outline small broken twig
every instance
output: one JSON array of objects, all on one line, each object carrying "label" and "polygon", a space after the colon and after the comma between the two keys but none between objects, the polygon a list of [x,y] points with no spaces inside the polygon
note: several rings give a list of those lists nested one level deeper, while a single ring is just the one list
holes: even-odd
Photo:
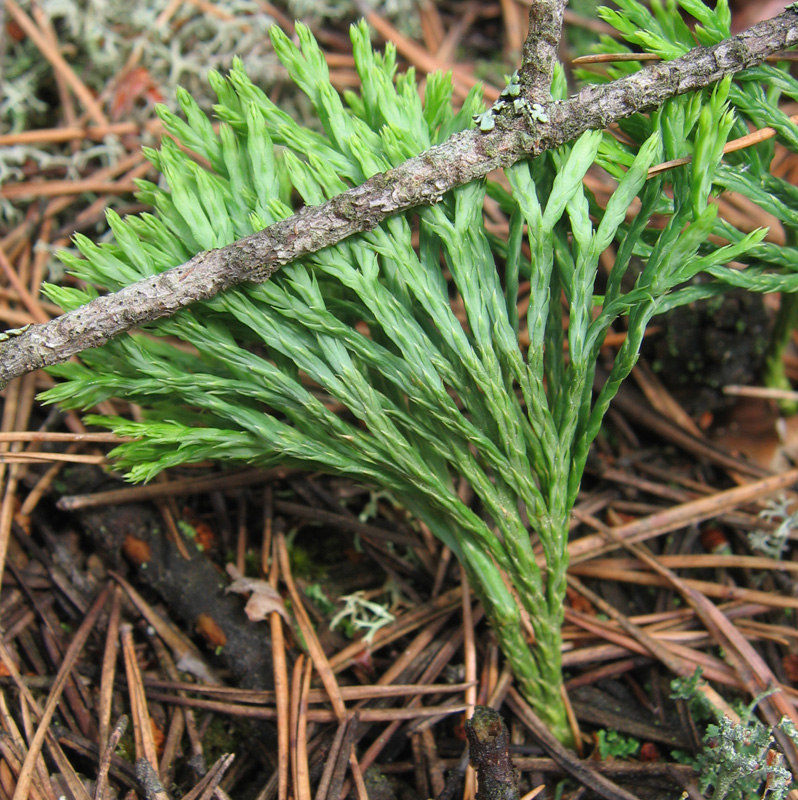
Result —
[{"label": "small broken twig", "polygon": [[509,734],[503,719],[494,709],[477,705],[473,717],[465,724],[470,748],[470,762],[477,772],[478,789],[477,800],[519,800],[518,776],[512,764],[509,753]]}]

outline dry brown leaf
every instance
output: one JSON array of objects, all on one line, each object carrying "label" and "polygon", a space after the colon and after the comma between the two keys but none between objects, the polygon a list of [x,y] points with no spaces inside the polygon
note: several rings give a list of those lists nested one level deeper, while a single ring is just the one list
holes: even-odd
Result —
[{"label": "dry brown leaf", "polygon": [[282,598],[277,590],[264,580],[242,576],[233,564],[228,564],[226,568],[233,581],[224,591],[242,594],[252,593],[244,609],[249,620],[253,622],[262,621],[268,618],[271,613],[278,612],[290,625],[290,618],[287,612]]}]

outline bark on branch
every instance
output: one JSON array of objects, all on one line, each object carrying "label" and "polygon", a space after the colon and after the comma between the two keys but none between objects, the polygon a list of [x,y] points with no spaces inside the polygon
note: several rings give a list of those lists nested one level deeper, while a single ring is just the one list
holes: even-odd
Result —
[{"label": "bark on branch", "polygon": [[[491,171],[572,141],[589,129],[599,129],[636,112],[658,107],[669,98],[711,85],[727,75],[761,63],[768,56],[798,42],[798,11],[790,7],[785,12],[714,46],[696,48],[680,59],[651,66],[610,84],[586,87],[570,100],[545,104],[548,121],[529,128],[522,117],[501,120],[489,134],[474,129],[456,134],[444,143],[318,206],[304,208],[295,215],[225,247],[201,253],[184,264],[100,298],[44,324],[34,325],[0,342],[0,386],[29,371],[59,363],[84,350],[102,345],[119,334],[153,320],[169,316],[186,306],[244,282],[268,280],[282,266],[360,232],[371,230],[389,216],[438,201],[448,190],[485,176]],[[546,0],[533,4],[530,40],[525,46],[527,89],[534,100],[546,82],[545,66],[555,54],[550,40],[561,19],[563,0]]]},{"label": "bark on branch", "polygon": [[566,3],[561,0],[539,0],[531,3],[529,21],[529,32],[523,47],[522,62],[519,75],[529,101],[543,104],[551,99],[550,90],[555,62],[562,32],[564,10]]},{"label": "bark on branch", "polygon": [[478,790],[475,800],[519,800],[518,777],[509,754],[509,733],[503,719],[494,709],[477,705],[473,717],[465,723],[469,746],[469,756],[471,764],[477,772]]}]

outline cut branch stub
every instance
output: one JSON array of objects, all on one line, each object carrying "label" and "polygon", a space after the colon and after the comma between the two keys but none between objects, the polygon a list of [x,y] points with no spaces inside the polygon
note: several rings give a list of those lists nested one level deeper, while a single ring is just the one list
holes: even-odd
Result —
[{"label": "cut branch stub", "polygon": [[473,717],[465,723],[469,743],[471,764],[477,772],[478,787],[477,800],[519,800],[518,777],[509,755],[509,734],[503,719],[494,709],[477,705]]}]

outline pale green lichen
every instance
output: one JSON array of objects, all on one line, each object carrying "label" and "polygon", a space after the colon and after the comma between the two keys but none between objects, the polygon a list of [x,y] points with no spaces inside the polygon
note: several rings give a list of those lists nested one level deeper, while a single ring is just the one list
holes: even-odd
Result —
[{"label": "pale green lichen", "polygon": [[491,132],[495,127],[497,118],[509,105],[512,100],[512,109],[515,114],[523,114],[527,124],[534,126],[535,124],[548,122],[549,118],[543,106],[537,102],[530,105],[528,100],[521,96],[522,88],[517,70],[502,91],[498,100],[486,111],[473,116],[474,121],[482,132]]},{"label": "pale green lichen", "polygon": [[794,502],[783,496],[769,502],[766,508],[759,513],[760,518],[777,525],[774,530],[759,530],[750,531],[747,536],[750,545],[753,550],[774,559],[780,559],[783,555],[798,528],[798,510]]}]

